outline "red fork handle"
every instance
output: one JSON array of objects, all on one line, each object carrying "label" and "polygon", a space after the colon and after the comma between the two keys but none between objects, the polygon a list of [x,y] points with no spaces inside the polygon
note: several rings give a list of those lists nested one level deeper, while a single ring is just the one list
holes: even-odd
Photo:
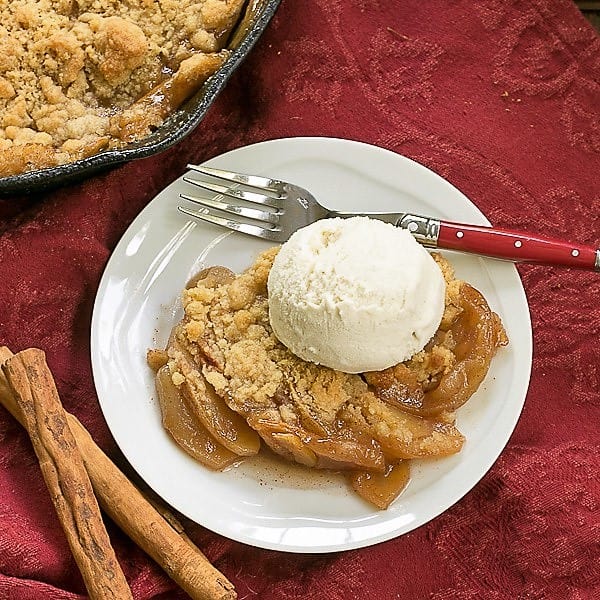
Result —
[{"label": "red fork handle", "polygon": [[412,232],[418,240],[426,246],[454,250],[514,261],[584,269],[600,271],[600,249],[568,241],[506,229],[450,222],[416,215],[405,215],[397,224]]},{"label": "red fork handle", "polygon": [[599,250],[585,245],[568,242],[563,240],[504,229],[479,226],[440,221],[440,225],[437,246],[441,248],[471,252],[497,258],[515,261],[596,270],[600,269],[598,262],[600,254]]}]

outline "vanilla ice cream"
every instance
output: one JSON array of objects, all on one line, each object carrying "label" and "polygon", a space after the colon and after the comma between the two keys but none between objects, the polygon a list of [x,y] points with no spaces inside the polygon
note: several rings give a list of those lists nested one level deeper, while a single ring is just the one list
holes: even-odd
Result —
[{"label": "vanilla ice cream", "polygon": [[281,248],[275,259],[268,279],[269,315],[271,326],[278,339],[300,358],[344,372],[355,373],[385,369],[409,358],[425,346],[439,326],[444,308],[445,284],[441,271],[431,256],[407,231],[383,222],[365,217],[354,217],[347,219],[324,219],[297,231]]}]

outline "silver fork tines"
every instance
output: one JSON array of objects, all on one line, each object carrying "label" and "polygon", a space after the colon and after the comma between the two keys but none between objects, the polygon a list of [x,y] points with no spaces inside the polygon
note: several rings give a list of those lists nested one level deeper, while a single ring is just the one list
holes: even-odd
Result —
[{"label": "silver fork tines", "polygon": [[[281,211],[272,211],[255,209],[237,204],[233,204],[219,200],[224,196],[237,197],[229,193],[225,193],[219,192],[218,195],[212,198],[199,198],[185,194],[180,194],[181,198],[200,205],[204,207],[219,210],[226,213],[243,217],[250,219],[277,224]],[[190,181],[184,178],[185,181]]]},{"label": "silver fork tines", "polygon": [[260,176],[238,173],[225,170],[202,166],[188,164],[186,168],[230,183],[238,183],[265,191],[271,191],[275,193],[280,193],[283,182]]},{"label": "silver fork tines", "polygon": [[[181,198],[194,203],[201,207],[197,212],[183,206],[178,207],[180,211],[189,216],[236,231],[263,238],[275,242],[285,242],[295,230],[312,222],[332,214],[318,203],[308,191],[296,185],[279,180],[255,175],[250,175],[202,166],[188,165],[191,170],[206,177],[202,179],[186,176],[183,181],[211,194],[211,197],[200,197],[184,193],[179,194]],[[217,179],[221,183],[216,183],[209,179]]]},{"label": "silver fork tines", "polygon": [[215,214],[208,209],[202,209],[198,211],[194,211],[178,205],[178,210],[183,213],[196,219],[209,223],[221,226],[231,230],[276,242],[281,241],[279,236],[280,228],[274,225],[272,228],[266,227],[262,227],[248,223],[231,220]]},{"label": "silver fork tines", "polygon": [[[184,181],[214,194],[211,198],[201,198],[185,194],[180,194],[181,198],[195,203],[207,209],[212,209],[236,216],[267,223],[277,224],[282,213],[281,203],[285,198],[285,192],[282,187],[275,187],[277,183],[272,179],[255,176],[249,176],[216,169],[187,165],[195,171],[221,180],[231,182],[231,187],[183,176]],[[260,210],[247,205],[263,205],[267,210]],[[232,203],[226,200],[227,198],[238,201],[242,201],[248,204]],[[252,190],[259,188],[264,194]],[[261,183],[264,187],[256,188]],[[253,189],[242,189],[242,186]],[[205,210],[201,213],[207,214]]]},{"label": "silver fork tines", "polygon": [[283,198],[281,195],[274,196],[241,189],[237,183],[230,187],[204,181],[183,177],[184,181],[205,190],[235,199],[242,200],[252,203],[260,204],[272,207],[277,208]]}]

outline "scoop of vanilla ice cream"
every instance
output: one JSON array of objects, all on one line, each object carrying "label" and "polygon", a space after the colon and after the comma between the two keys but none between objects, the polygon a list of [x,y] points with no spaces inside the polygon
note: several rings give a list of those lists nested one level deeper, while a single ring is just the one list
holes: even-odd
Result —
[{"label": "scoop of vanilla ice cream", "polygon": [[355,373],[385,369],[409,358],[424,347],[438,328],[444,311],[445,283],[441,271],[431,256],[407,231],[383,222],[365,217],[325,219],[297,231],[282,246],[274,261],[268,280],[269,316],[272,328],[277,338],[300,358],[344,372]]}]

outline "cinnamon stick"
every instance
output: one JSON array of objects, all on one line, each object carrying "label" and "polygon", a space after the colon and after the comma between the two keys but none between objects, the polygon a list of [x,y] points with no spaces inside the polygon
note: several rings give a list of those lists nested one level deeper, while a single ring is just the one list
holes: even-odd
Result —
[{"label": "cinnamon stick", "polygon": [[6,360],[2,368],[15,398],[24,424],[28,431],[56,511],[91,600],[119,600],[134,599],[111,545],[89,477],[73,436],[70,430],[51,374],[47,366],[43,351],[36,349],[28,349]]},{"label": "cinnamon stick", "polygon": [[[237,595],[231,582],[213,566],[203,554],[189,539],[183,531],[177,531],[170,525],[95,443],[88,432],[74,415],[66,412],[67,421],[75,439],[89,476],[100,506],[119,527],[141,548],[162,567],[169,576],[194,600],[235,600]],[[18,407],[0,369],[0,402],[24,425]],[[7,347],[0,347],[0,364],[13,355]]]}]

